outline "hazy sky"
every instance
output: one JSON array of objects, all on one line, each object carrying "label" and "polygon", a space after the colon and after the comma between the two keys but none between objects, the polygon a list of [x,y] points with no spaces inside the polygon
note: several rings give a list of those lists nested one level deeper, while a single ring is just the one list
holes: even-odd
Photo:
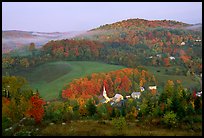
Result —
[{"label": "hazy sky", "polygon": [[101,25],[107,24],[115,22],[132,18],[140,18],[150,20],[163,20],[163,19],[180,21],[191,24],[202,23],[202,2],[2,2],[2,30],[18,30],[29,31],[50,32],[54,32],[79,31],[83,31],[95,28]]}]

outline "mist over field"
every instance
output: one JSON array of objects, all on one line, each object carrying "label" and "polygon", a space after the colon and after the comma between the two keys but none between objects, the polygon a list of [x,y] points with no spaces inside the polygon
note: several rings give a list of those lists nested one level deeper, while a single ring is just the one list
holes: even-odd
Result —
[{"label": "mist over field", "polygon": [[12,50],[17,50],[15,49],[21,48],[25,46],[27,46],[32,42],[36,44],[36,48],[38,48],[45,44],[46,43],[51,40],[55,40],[68,39],[72,38],[80,34],[84,33],[83,31],[67,32],[55,32],[51,33],[41,32],[37,32],[19,31],[2,31],[2,52],[5,53],[6,53]]}]

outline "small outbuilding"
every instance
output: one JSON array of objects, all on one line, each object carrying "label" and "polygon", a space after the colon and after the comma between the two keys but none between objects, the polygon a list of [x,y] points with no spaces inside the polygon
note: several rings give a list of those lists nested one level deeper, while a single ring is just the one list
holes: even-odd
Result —
[{"label": "small outbuilding", "polygon": [[141,92],[132,92],[131,96],[133,97],[131,98],[137,99],[135,98],[139,99],[141,95]]},{"label": "small outbuilding", "polygon": [[185,45],[185,42],[183,42],[182,41],[181,46]]}]

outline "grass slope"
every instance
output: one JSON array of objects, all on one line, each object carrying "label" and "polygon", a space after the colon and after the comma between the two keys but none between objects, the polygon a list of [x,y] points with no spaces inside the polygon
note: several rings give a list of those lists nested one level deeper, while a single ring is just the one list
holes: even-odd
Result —
[{"label": "grass slope", "polygon": [[[198,87],[200,86],[199,81],[199,80],[189,76],[179,75],[167,75],[165,72],[166,69],[171,70],[176,67],[158,67],[148,66],[144,66],[148,71],[152,73],[159,82],[162,83],[167,84],[165,83],[169,80],[175,80],[173,81],[180,80],[181,80],[182,85],[186,88],[195,87],[197,86]],[[159,70],[161,72],[156,72]]]},{"label": "grass slope", "polygon": [[32,88],[37,89],[41,95],[45,100],[51,100],[57,98],[58,98],[59,92],[61,91],[65,84],[67,84],[73,80],[74,79],[78,78],[83,77],[90,74],[100,72],[107,72],[124,68],[126,67],[115,65],[111,65],[103,63],[86,61],[60,61],[58,62],[52,62],[41,65],[32,69],[32,71],[18,73],[18,75],[25,77],[29,82],[30,83]]}]

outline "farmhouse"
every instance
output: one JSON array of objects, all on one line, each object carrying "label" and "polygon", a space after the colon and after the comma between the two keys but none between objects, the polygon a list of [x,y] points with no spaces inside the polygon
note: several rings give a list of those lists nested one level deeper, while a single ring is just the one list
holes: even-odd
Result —
[{"label": "farmhouse", "polygon": [[149,86],[149,89],[152,90],[157,89],[157,86]]},{"label": "farmhouse", "polygon": [[115,94],[115,95],[111,100],[114,102],[121,102],[119,101],[123,100],[123,96],[120,94]]},{"label": "farmhouse", "polygon": [[141,92],[143,92],[145,89],[142,87],[140,87]]},{"label": "farmhouse", "polygon": [[126,99],[130,98],[132,96],[129,95],[125,97],[127,98]]},{"label": "farmhouse", "polygon": [[169,56],[170,60],[175,60],[175,57],[171,56],[170,57]]},{"label": "farmhouse", "polygon": [[197,91],[196,96],[201,97],[202,95],[202,91],[199,92],[198,93]]},{"label": "farmhouse", "polygon": [[200,39],[198,39],[194,41],[198,42],[202,42],[201,41]]},{"label": "farmhouse", "polygon": [[161,54],[157,54],[156,56],[160,58],[161,58]]},{"label": "farmhouse", "polygon": [[141,93],[139,92],[132,92],[131,96],[133,96],[131,97],[135,99],[138,98],[139,99],[141,95]]},{"label": "farmhouse", "polygon": [[181,46],[185,45],[185,42],[183,42],[180,44]]}]

